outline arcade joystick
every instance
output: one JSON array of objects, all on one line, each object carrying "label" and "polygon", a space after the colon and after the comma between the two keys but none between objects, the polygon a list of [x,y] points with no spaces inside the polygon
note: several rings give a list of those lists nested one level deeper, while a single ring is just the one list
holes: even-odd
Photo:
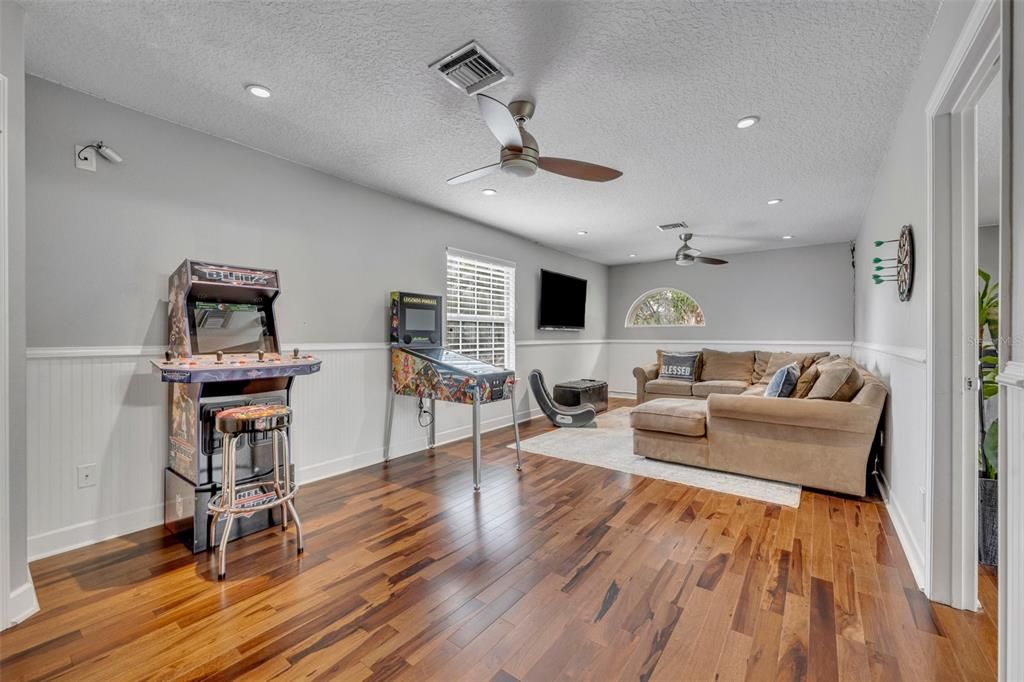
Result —
[{"label": "arcade joystick", "polygon": [[172,350],[168,349],[169,350],[166,350],[164,355],[165,359],[165,361],[169,363],[170,362],[174,359],[174,354]]},{"label": "arcade joystick", "polygon": [[224,352],[219,350],[216,354],[216,362],[219,364],[223,363],[224,356]]},{"label": "arcade joystick", "polygon": [[258,361],[262,363],[265,359],[265,352],[263,349],[259,349],[258,352]]},{"label": "arcade joystick", "polygon": [[294,359],[298,359],[300,357],[299,350],[297,347],[293,349],[293,357]]}]

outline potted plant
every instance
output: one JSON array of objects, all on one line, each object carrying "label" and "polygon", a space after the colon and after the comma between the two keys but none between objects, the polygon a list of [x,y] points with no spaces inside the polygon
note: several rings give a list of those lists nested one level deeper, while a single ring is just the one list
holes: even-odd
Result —
[{"label": "potted plant", "polygon": [[998,433],[999,429],[997,396],[999,387],[996,379],[999,369],[998,345],[999,333],[999,306],[998,283],[991,282],[991,274],[979,269],[980,286],[978,296],[978,335],[980,388],[979,393],[979,515],[979,560],[982,564],[998,565]]}]

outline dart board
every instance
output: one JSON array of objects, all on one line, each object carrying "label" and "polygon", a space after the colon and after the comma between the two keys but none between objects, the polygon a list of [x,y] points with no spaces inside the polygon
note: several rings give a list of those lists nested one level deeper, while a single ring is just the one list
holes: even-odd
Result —
[{"label": "dart board", "polygon": [[903,225],[898,242],[897,267],[897,282],[900,301],[908,301],[911,297],[914,275],[914,242],[912,229],[911,225]]}]

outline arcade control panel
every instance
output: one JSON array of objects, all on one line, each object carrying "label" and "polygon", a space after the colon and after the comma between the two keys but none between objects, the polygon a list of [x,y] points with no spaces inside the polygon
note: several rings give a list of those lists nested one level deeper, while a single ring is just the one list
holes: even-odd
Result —
[{"label": "arcade control panel", "polygon": [[219,353],[175,357],[172,351],[167,351],[163,359],[150,361],[154,368],[160,372],[162,381],[174,383],[197,383],[297,376],[313,374],[320,371],[321,361],[310,354],[300,354],[299,349],[295,349],[292,353],[284,355],[260,351],[256,353]]}]

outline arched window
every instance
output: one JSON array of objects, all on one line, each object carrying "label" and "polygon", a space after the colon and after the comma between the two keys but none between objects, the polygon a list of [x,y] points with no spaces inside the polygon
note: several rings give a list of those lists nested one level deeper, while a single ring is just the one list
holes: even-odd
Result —
[{"label": "arched window", "polygon": [[698,303],[689,295],[681,290],[670,288],[660,288],[645,293],[634,302],[627,313],[625,327],[661,327],[684,326],[705,326],[704,314]]}]

